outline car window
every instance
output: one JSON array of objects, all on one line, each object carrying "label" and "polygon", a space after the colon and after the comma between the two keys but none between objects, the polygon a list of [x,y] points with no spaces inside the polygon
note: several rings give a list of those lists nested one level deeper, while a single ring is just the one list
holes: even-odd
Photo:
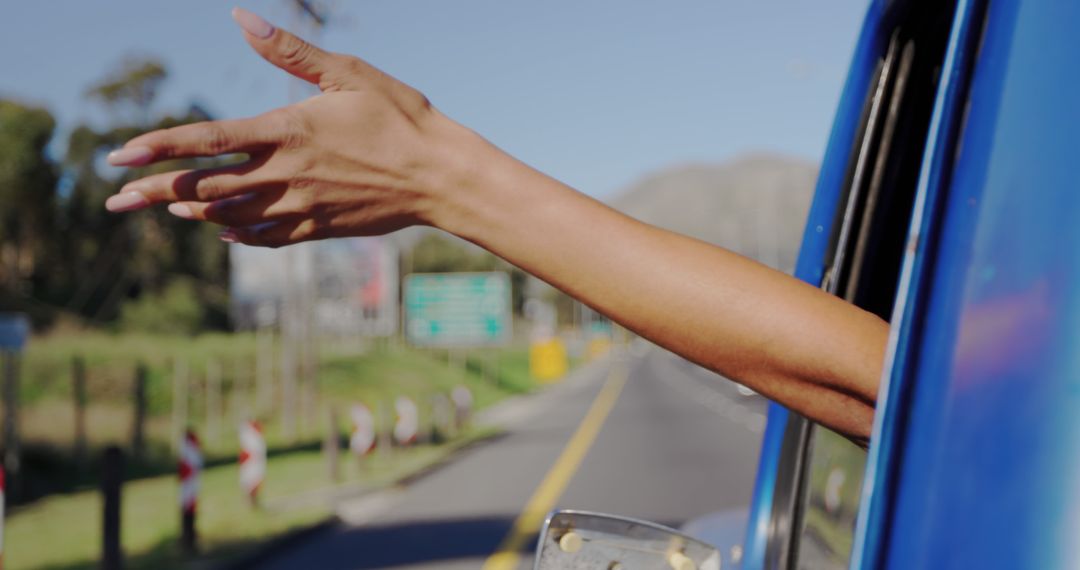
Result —
[{"label": "car window", "polygon": [[809,442],[809,462],[801,523],[798,533],[799,554],[797,567],[801,569],[828,570],[846,570],[850,560],[863,476],[867,458],[867,452],[846,438],[824,427],[814,425]]},{"label": "car window", "polygon": [[[835,243],[824,289],[885,319],[891,318],[923,154],[952,20],[955,3],[899,2],[892,4],[895,14],[885,20],[894,24],[871,92],[858,151],[852,156],[850,184],[846,189],[840,226],[834,229]],[[854,442],[820,425],[810,425],[804,440],[796,485],[799,493],[795,502],[790,549],[793,555],[784,568],[833,570],[849,568],[867,458],[864,442]]]}]

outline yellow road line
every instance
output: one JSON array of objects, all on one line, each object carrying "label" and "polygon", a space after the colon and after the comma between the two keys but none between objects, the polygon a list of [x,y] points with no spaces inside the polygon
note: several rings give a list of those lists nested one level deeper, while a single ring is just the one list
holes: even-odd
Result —
[{"label": "yellow road line", "polygon": [[577,429],[556,461],[532,496],[515,522],[511,530],[493,554],[485,562],[482,570],[515,570],[519,564],[520,552],[526,541],[540,529],[548,512],[550,512],[576,472],[616,402],[627,380],[627,372],[621,365],[615,365],[607,380]]}]

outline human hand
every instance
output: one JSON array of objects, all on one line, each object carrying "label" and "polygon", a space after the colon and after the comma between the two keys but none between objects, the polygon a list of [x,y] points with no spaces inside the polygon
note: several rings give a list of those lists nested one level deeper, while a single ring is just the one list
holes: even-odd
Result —
[{"label": "human hand", "polygon": [[429,215],[450,182],[456,161],[451,151],[464,129],[437,112],[422,94],[355,57],[325,52],[243,10],[235,8],[233,15],[251,46],[268,62],[319,87],[322,93],[307,100],[248,119],[205,122],[147,133],[134,139],[107,157],[114,166],[140,166],[169,159],[245,153],[249,160],[230,166],[156,174],[127,184],[105,204],[114,213],[169,202],[168,210],[177,217],[214,222],[228,227],[220,236],[226,241],[275,247],[308,240],[387,233],[410,225],[432,223]]}]

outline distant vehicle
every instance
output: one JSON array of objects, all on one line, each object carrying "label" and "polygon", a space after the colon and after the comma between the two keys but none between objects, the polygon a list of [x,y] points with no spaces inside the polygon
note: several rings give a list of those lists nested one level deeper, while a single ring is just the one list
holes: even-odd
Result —
[{"label": "distant vehicle", "polygon": [[[750,513],[719,513],[688,524],[686,530],[713,546],[724,569],[1029,568],[1080,568],[1080,237],[1080,80],[1075,72],[1080,61],[1080,2],[1067,0],[875,0],[869,5],[824,159],[795,275],[891,321],[893,331],[869,452],[776,404],[771,405]],[[556,517],[538,552],[557,546],[560,530],[580,520],[590,532],[610,535],[627,552],[652,552],[654,568],[718,567],[694,539],[670,531],[663,540],[649,524],[586,513]]]},{"label": "distant vehicle", "polygon": [[758,393],[752,389],[744,385],[737,383],[735,383],[738,393],[744,396],[748,397],[758,395]]}]

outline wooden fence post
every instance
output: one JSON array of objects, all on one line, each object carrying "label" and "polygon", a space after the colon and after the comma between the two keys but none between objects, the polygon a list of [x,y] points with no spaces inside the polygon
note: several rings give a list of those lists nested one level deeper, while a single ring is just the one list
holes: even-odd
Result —
[{"label": "wooden fence post", "polygon": [[339,459],[340,437],[336,411],[332,404],[327,407],[327,422],[323,445],[324,456],[329,480],[334,483],[338,483],[340,479]]},{"label": "wooden fence post", "polygon": [[145,449],[145,428],[147,412],[147,397],[146,393],[147,369],[144,363],[139,362],[136,366],[133,382],[133,406],[132,441],[132,456],[137,461],[144,457]]},{"label": "wooden fence post", "polygon": [[121,496],[124,468],[124,459],[122,450],[115,446],[110,446],[105,450],[103,458],[101,490],[103,499],[103,538],[101,558],[101,569],[106,570],[119,570],[123,565],[123,557],[121,543]]},{"label": "wooden fence post", "polygon": [[254,379],[245,368],[246,359],[241,358],[235,361],[234,377],[229,395],[230,406],[232,417],[232,425],[240,426],[242,422],[247,421],[257,416],[257,406],[254,414],[251,405]]},{"label": "wooden fence post", "polygon": [[280,384],[281,388],[280,407],[280,427],[282,436],[287,443],[294,443],[297,435],[297,372],[296,349],[294,345],[298,340],[299,335],[295,334],[295,324],[290,321],[294,318],[293,312],[286,312],[282,317],[280,344]]},{"label": "wooden fence post", "polygon": [[212,358],[207,362],[206,375],[206,424],[205,428],[207,449],[217,448],[220,443],[220,430],[222,415],[222,373],[220,363]]},{"label": "wooden fence post", "polygon": [[21,460],[18,413],[19,389],[19,356],[17,352],[13,351],[0,350],[0,358],[3,364],[3,375],[2,390],[4,414],[3,425],[3,465],[6,477],[7,489],[8,496],[18,497],[21,486],[20,474]]},{"label": "wooden fence post", "polygon": [[179,452],[187,428],[188,402],[188,384],[189,380],[187,362],[182,358],[177,358],[174,363],[173,379],[172,428],[171,447],[175,455]]},{"label": "wooden fence post", "polygon": [[256,332],[255,379],[255,416],[262,416],[271,412],[273,400],[274,348],[274,338],[272,330],[262,325]]},{"label": "wooden fence post", "polygon": [[80,355],[75,355],[72,360],[72,387],[74,410],[74,437],[73,454],[77,464],[81,468],[85,467],[87,450],[86,413],[87,397],[85,359]]}]

